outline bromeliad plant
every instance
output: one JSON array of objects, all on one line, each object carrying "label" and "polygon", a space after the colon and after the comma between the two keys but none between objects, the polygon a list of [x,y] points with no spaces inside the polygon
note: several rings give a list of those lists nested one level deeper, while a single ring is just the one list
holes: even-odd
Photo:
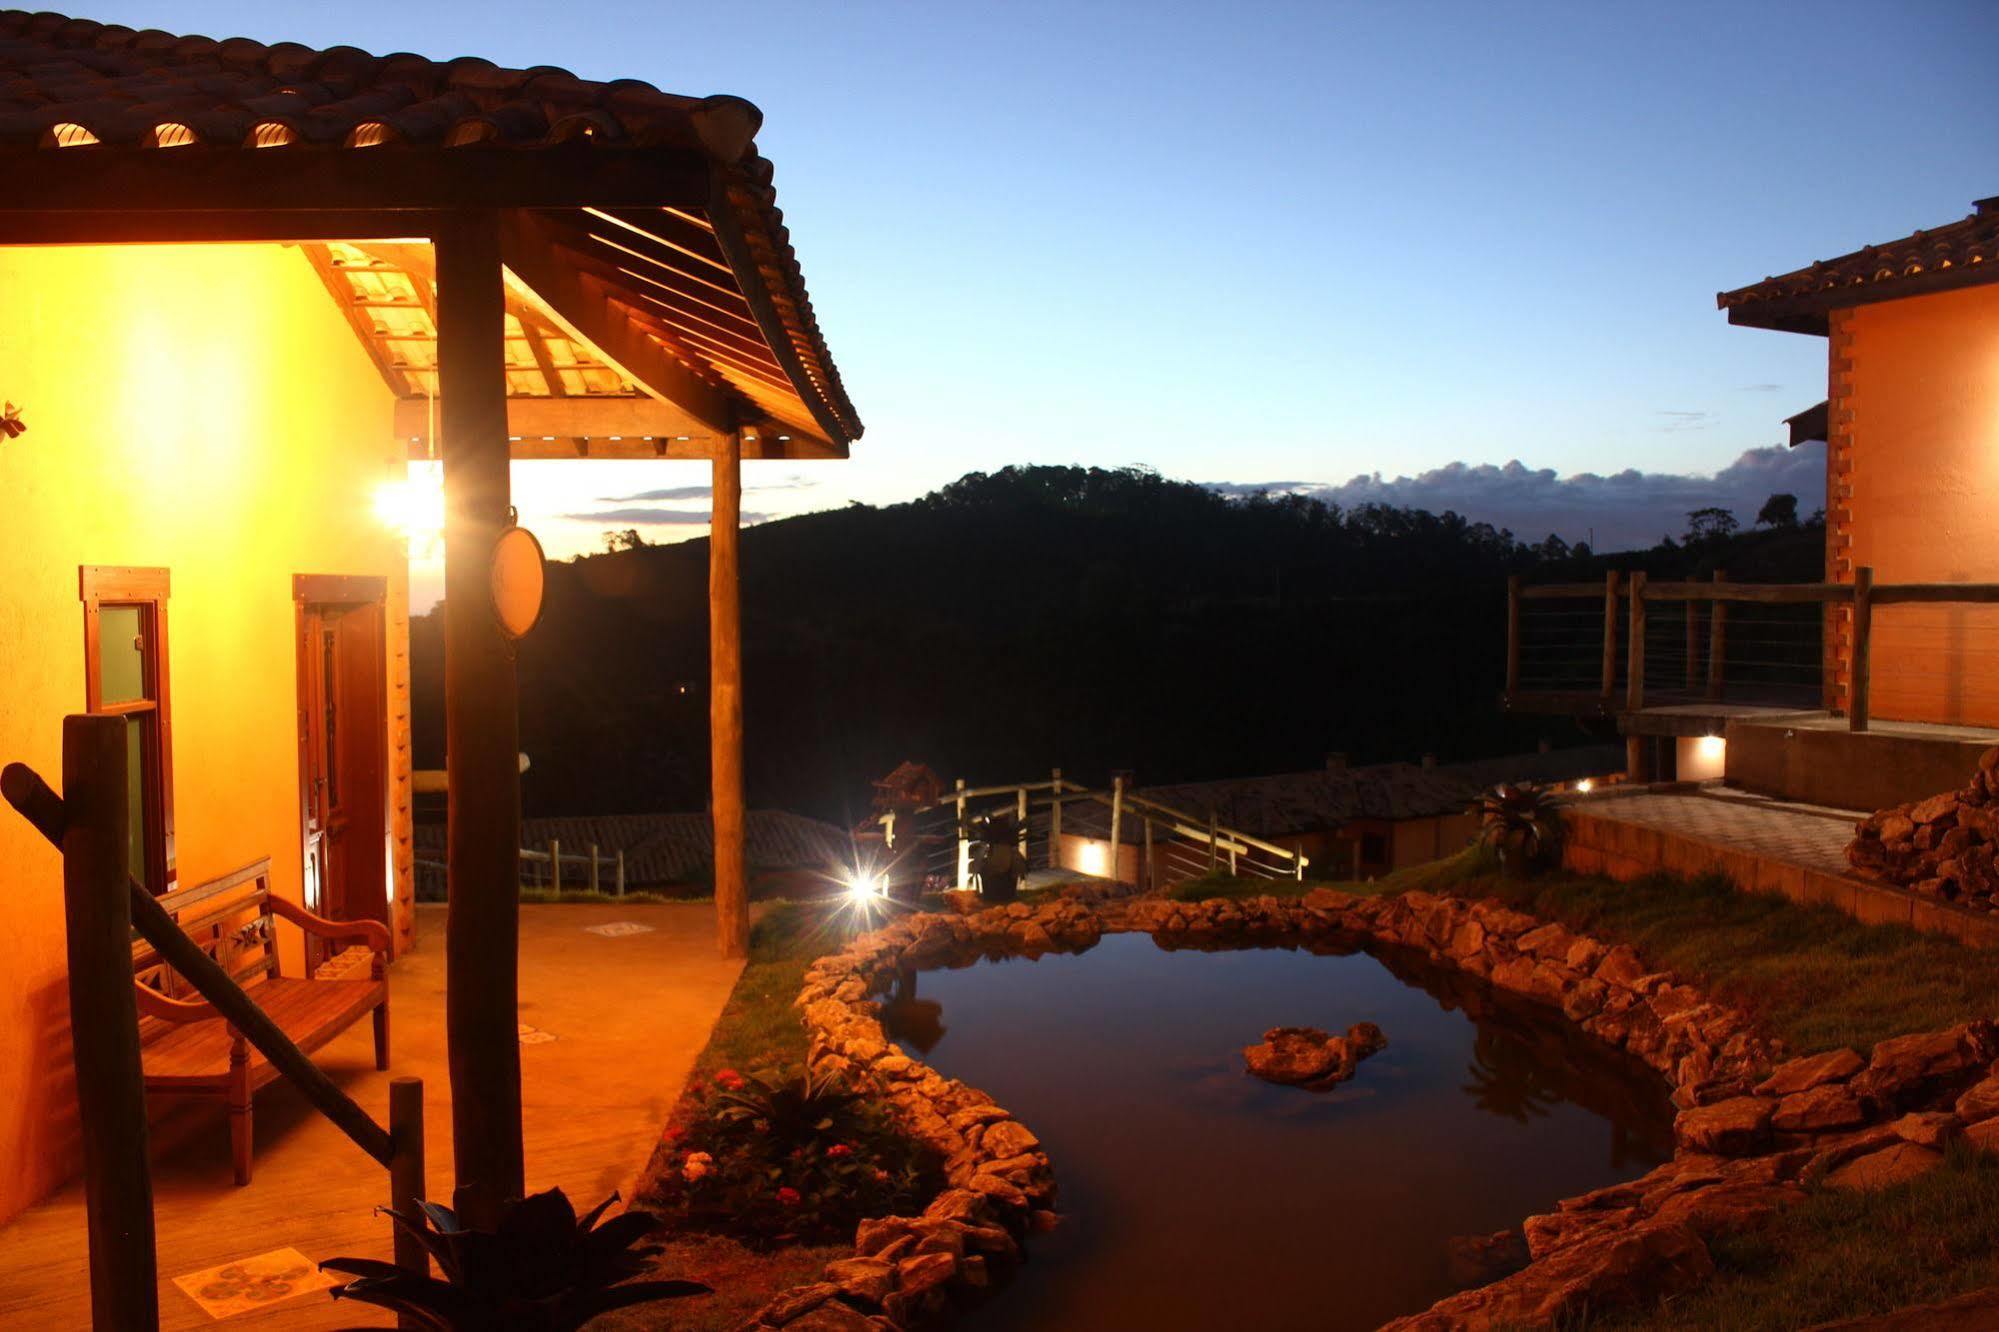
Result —
[{"label": "bromeliad plant", "polygon": [[686,1280],[632,1281],[660,1251],[660,1245],[638,1243],[660,1226],[650,1213],[629,1210],[598,1226],[598,1219],[617,1198],[615,1193],[580,1218],[559,1188],[504,1205],[494,1231],[467,1229],[450,1209],[420,1200],[416,1216],[387,1209],[397,1229],[416,1237],[435,1260],[443,1276],[421,1275],[387,1262],[361,1258],[334,1258],[319,1266],[357,1278],[330,1290],[332,1295],[386,1308],[439,1332],[505,1329],[509,1332],[571,1332],[600,1313],[640,1303],[706,1293],[709,1286]]},{"label": "bromeliad plant", "polygon": [[1477,843],[1497,856],[1503,868],[1513,871],[1531,871],[1548,866],[1559,856],[1564,830],[1562,815],[1555,793],[1548,788],[1526,783],[1515,784],[1503,783],[1479,796],[1468,811],[1479,819]]},{"label": "bromeliad plant", "polygon": [[655,1155],[645,1198],[668,1216],[677,1229],[730,1235],[751,1244],[850,1238],[858,1221],[920,1205],[941,1184],[932,1156],[895,1129],[883,1112],[835,1072],[810,1066],[799,1075],[758,1074],[746,1077],[729,1068],[691,1086],[678,1118]]}]

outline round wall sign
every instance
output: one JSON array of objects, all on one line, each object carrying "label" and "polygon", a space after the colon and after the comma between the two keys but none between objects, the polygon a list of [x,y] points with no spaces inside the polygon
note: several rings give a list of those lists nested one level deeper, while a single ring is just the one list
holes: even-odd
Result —
[{"label": "round wall sign", "polygon": [[521,638],[535,626],[542,611],[545,576],[543,549],[530,530],[515,526],[505,529],[496,541],[491,560],[491,596],[496,617],[504,633],[511,639]]}]

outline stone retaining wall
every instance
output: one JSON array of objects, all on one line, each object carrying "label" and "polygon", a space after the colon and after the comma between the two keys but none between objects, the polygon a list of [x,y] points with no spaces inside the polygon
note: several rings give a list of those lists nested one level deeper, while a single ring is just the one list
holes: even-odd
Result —
[{"label": "stone retaining wall", "polygon": [[1250,947],[1316,939],[1402,946],[1560,1011],[1585,1031],[1662,1072],[1679,1107],[1675,1158],[1640,1179],[1570,1199],[1522,1224],[1529,1261],[1522,1270],[1389,1325],[1402,1332],[1545,1325],[1583,1310],[1641,1304],[1697,1285],[1713,1272],[1704,1237],[1754,1222],[1801,1196],[1807,1180],[1864,1188],[1906,1177],[1941,1162],[1940,1146],[1962,1131],[1999,1149],[1999,1030],[1987,1023],[1882,1042],[1867,1056],[1843,1050],[1782,1062],[1782,1046],[1757,1034],[1744,1014],[1713,1003],[1671,974],[1650,969],[1630,946],[1611,946],[1496,903],[1416,893],[1371,898],[1320,887],[1298,898],[1180,903],[1147,898],[1092,907],[1073,900],[1011,905],[972,915],[917,914],[858,939],[811,966],[798,999],[817,1066],[836,1068],[883,1098],[902,1127],[943,1156],[949,1188],[920,1215],[863,1222],[852,1257],[829,1264],[822,1281],[788,1291],[765,1307],[747,1328],[892,1332],[926,1323],[1016,1267],[1025,1235],[1055,1224],[1053,1170],[1035,1135],[985,1094],[905,1056],[886,1039],[874,999],[903,974],[974,954],[1028,954],[1089,948],[1106,932],[1145,931],[1163,942]]}]

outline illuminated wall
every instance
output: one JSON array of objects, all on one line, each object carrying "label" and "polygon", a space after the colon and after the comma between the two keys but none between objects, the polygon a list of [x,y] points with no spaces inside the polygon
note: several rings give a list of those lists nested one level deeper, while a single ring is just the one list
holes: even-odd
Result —
[{"label": "illuminated wall", "polygon": [[[1850,582],[1852,568],[1872,564],[1877,582],[1999,582],[1999,318],[1999,285],[1987,285],[1840,311],[1833,322],[1831,481],[1831,575]],[[1871,707],[1877,718],[1999,725],[1999,608],[1934,605],[1877,606],[1874,614]],[[1841,694],[1850,664],[1850,628],[1842,615],[1839,638]],[[1850,493],[1840,503],[1841,467]]]},{"label": "illuminated wall", "polygon": [[[162,566],[172,572],[168,619],[179,884],[189,886],[269,855],[277,893],[298,900],[301,874],[294,572],[388,575],[391,728],[407,715],[405,564],[399,544],[369,513],[375,487],[402,469],[389,459],[390,394],[302,254],[271,246],[0,248],[0,396],[19,406],[28,434],[0,444],[0,485],[6,530],[0,541],[0,650],[7,664],[0,699],[0,761],[25,761],[59,785],[61,717],[86,706],[79,564]],[[0,1157],[0,1219],[10,1216],[77,1168],[59,858],[19,817],[0,809]],[[406,803],[407,745],[390,741],[391,787]],[[280,926],[286,973],[300,974],[297,931]],[[203,1131],[226,1132],[219,1112]],[[397,888],[407,896],[406,861]]]}]

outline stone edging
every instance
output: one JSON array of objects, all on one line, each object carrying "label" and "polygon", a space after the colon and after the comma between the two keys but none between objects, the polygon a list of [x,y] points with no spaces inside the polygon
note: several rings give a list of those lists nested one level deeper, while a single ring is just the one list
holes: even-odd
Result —
[{"label": "stone edging", "polygon": [[887,1041],[872,1000],[898,977],[971,951],[1016,955],[1089,948],[1106,932],[1142,931],[1168,941],[1270,944],[1301,938],[1342,938],[1412,948],[1505,990],[1557,1008],[1586,1032],[1637,1057],[1667,1077],[1677,1106],[1675,1158],[1640,1179],[1561,1201],[1554,1212],[1522,1223],[1528,1264],[1517,1272],[1388,1325],[1403,1332],[1550,1323],[1579,1310],[1648,1302],[1697,1285],[1713,1271],[1703,1236],[1754,1222],[1803,1195],[1807,1180],[1864,1188],[1906,1177],[1941,1162],[1941,1145],[1964,1130],[1999,1150],[1999,1029],[1987,1022],[1881,1042],[1867,1058],[1847,1049],[1788,1061],[1740,1012],[1714,1004],[1669,973],[1649,970],[1629,945],[1612,946],[1499,904],[1418,893],[1361,897],[1321,887],[1298,898],[1184,903],[1144,898],[1092,908],[1071,900],[996,908],[972,915],[916,914],[855,940],[811,966],[798,998],[815,1066],[841,1070],[884,1099],[900,1125],[944,1157],[948,1188],[919,1215],[862,1222],[852,1257],[829,1263],[822,1281],[782,1293],[745,1326],[815,1332],[896,1332],[943,1314],[953,1293],[982,1291],[1017,1265],[1024,1235],[1053,1225],[1054,1175],[1036,1136],[984,1093],[905,1056]]}]

